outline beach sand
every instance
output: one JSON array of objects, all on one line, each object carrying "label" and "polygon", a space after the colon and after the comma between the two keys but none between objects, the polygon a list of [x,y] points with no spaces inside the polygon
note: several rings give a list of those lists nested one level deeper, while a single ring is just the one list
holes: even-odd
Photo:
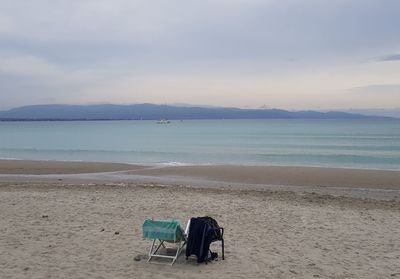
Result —
[{"label": "beach sand", "polygon": [[[88,177],[63,176],[58,174],[71,174],[69,168],[60,167],[50,176],[45,176],[46,171],[40,169],[36,175],[42,182],[22,174],[33,174],[22,160],[20,167],[29,169],[12,176],[0,176],[0,278],[217,278],[400,278],[400,203],[395,200],[387,201],[326,195],[310,192],[298,192],[250,188],[240,179],[246,179],[246,172],[256,172],[250,167],[240,176],[237,168],[234,174],[228,170],[225,174],[205,172],[203,168],[197,169],[163,168],[151,169],[132,166],[128,174],[124,165],[111,171],[121,171],[127,178],[120,181],[103,181],[89,182]],[[186,261],[183,254],[172,267],[145,263],[150,241],[142,239],[141,226],[145,218],[178,218],[185,225],[190,216],[213,216],[225,229],[226,258],[206,265],[197,263],[193,258]],[[166,183],[138,183],[130,173],[142,176],[154,171],[161,182],[171,176],[185,176],[187,183],[179,186]],[[189,182],[196,178],[215,182],[219,180],[232,181],[232,176],[238,176],[240,187],[219,189],[215,187],[192,186]],[[376,190],[399,189],[397,172],[393,172],[392,182],[366,184]],[[213,243],[211,249],[221,254],[220,243]],[[133,261],[136,255],[141,255],[142,261]],[[260,181],[270,185],[267,176]],[[311,169],[315,174],[321,169]],[[353,182],[354,187],[362,187]]]}]

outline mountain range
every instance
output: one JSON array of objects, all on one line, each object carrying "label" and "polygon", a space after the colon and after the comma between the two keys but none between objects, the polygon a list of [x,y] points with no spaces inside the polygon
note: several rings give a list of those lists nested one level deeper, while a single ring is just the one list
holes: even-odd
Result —
[{"label": "mountain range", "polygon": [[385,117],[365,115],[353,113],[334,111],[325,112],[313,111],[292,111],[277,109],[243,109],[237,108],[215,107],[178,106],[170,105],[143,104],[123,105],[104,104],[98,105],[73,105],[51,104],[49,105],[34,105],[15,108],[5,111],[0,111],[0,120],[7,121],[13,120],[18,121],[23,120],[28,121],[51,120],[148,120],[166,119],[175,120],[200,119],[354,119],[377,118],[383,118]]}]

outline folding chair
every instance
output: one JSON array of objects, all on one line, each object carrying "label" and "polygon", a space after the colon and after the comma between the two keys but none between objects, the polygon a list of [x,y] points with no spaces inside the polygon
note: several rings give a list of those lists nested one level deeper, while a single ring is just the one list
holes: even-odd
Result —
[{"label": "folding chair", "polygon": [[[152,243],[149,252],[149,257],[147,261],[149,263],[156,263],[163,264],[163,262],[152,261],[152,259],[157,258],[161,258],[168,259],[172,260],[171,267],[181,253],[183,248],[187,242],[187,235],[189,226],[189,222],[184,232],[182,228],[179,221],[174,219],[168,220],[158,220],[146,219],[144,222],[142,229],[143,229],[143,237],[148,239],[152,239]],[[175,244],[176,248],[176,253],[172,255],[163,254],[161,247],[167,249],[166,243],[171,243]],[[159,244],[155,244],[158,239]]]}]

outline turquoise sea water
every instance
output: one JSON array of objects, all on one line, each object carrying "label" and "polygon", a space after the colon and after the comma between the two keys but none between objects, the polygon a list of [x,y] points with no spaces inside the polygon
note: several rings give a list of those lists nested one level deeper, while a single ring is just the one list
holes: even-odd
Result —
[{"label": "turquoise sea water", "polygon": [[43,122],[0,122],[0,159],[18,159],[119,162],[150,164],[216,164],[259,165],[289,165],[358,168],[379,169],[400,169],[400,120],[193,120],[191,121],[173,121],[169,124],[157,124],[153,121],[109,121]]}]

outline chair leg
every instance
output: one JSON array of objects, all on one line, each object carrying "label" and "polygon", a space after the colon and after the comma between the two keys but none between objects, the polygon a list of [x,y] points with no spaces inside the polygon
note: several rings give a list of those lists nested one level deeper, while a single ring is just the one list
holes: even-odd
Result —
[{"label": "chair leg", "polygon": [[172,261],[171,266],[174,264],[179,255],[181,251],[180,249],[181,249],[180,243],[179,243],[177,248],[175,256]]},{"label": "chair leg", "polygon": [[158,241],[160,241],[160,245],[159,243],[155,249],[155,243],[156,239],[154,239],[151,246],[149,253],[149,257],[147,261],[148,262],[150,262],[153,257],[157,255],[156,254],[162,245],[164,247],[166,246],[162,243],[165,241],[161,240]]},{"label": "chair leg", "polygon": [[155,242],[155,238],[152,242],[149,252],[149,257],[147,261],[148,262],[150,262],[151,258],[152,258],[153,252]]},{"label": "chair leg", "polygon": [[149,251],[149,255],[150,257],[152,253],[154,248],[155,240],[155,238],[152,242],[152,244]]},{"label": "chair leg", "polygon": [[222,243],[222,259],[224,260],[225,259],[224,256],[224,239],[223,238],[221,239]]}]

